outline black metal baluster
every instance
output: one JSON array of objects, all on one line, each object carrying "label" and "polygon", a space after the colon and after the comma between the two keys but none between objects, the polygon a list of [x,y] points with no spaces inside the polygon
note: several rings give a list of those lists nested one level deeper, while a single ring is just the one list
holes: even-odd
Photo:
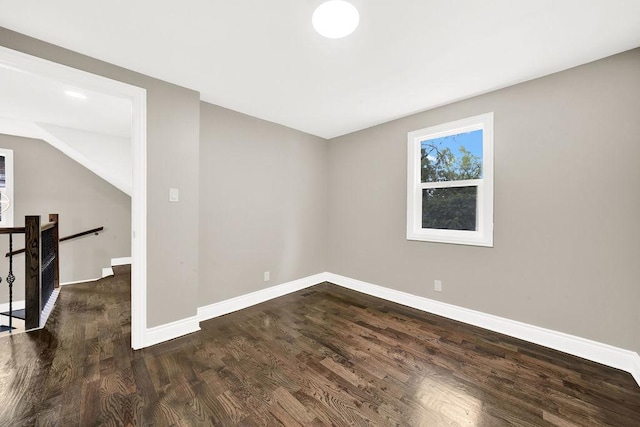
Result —
[{"label": "black metal baluster", "polygon": [[13,330],[12,323],[13,316],[12,309],[12,290],[13,284],[15,280],[15,276],[13,274],[13,253],[12,255],[13,249],[12,244],[13,240],[12,238],[13,234],[11,232],[9,235],[9,250],[10,254],[9,261],[9,273],[7,277],[7,281],[9,286],[9,333],[12,333],[12,328]]}]

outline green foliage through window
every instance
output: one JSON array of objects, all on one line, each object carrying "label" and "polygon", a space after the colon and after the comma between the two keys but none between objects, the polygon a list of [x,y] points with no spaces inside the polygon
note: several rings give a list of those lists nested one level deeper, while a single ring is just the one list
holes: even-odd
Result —
[{"label": "green foliage through window", "polygon": [[411,240],[493,247],[493,185],[494,113],[489,112],[408,132],[407,133],[407,239]]},{"label": "green foliage through window", "polygon": [[473,187],[458,187],[427,189],[423,189],[422,228],[436,229],[467,230],[472,231],[476,230],[476,211],[477,189],[474,185]]},{"label": "green foliage through window", "polygon": [[[471,132],[453,135],[422,141],[421,146],[421,181],[427,183],[474,180],[482,178],[482,129]],[[422,228],[460,230],[476,230],[476,211],[477,189],[474,185],[463,187],[429,188],[423,190],[422,223]]]},{"label": "green foliage through window", "polygon": [[457,181],[482,178],[482,129],[471,132],[447,136],[430,140],[426,140],[421,143],[421,182]]}]

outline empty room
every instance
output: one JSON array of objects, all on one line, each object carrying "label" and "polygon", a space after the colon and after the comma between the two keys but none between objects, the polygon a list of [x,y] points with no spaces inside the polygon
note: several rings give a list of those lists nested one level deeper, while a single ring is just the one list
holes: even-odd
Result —
[{"label": "empty room", "polygon": [[0,426],[207,426],[310,425],[491,426],[639,426],[640,420],[640,4],[637,0],[425,1],[337,0],[149,1],[115,2],[0,0],[0,248],[6,255],[0,267]]}]

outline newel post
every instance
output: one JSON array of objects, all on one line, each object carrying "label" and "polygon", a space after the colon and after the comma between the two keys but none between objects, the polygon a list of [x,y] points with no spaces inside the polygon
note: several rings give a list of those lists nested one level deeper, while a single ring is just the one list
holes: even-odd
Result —
[{"label": "newel post", "polygon": [[53,230],[53,240],[55,257],[54,260],[54,288],[59,288],[59,226],[59,214],[49,214],[49,222],[52,222],[56,224]]},{"label": "newel post", "polygon": [[40,258],[40,216],[25,216],[25,315],[26,313],[25,326],[26,330],[37,328],[39,327],[41,309]]}]

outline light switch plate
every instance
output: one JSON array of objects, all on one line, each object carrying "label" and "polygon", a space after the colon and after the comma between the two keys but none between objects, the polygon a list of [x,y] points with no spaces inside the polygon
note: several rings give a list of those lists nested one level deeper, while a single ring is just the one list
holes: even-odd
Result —
[{"label": "light switch plate", "polygon": [[169,201],[172,202],[178,202],[179,200],[179,189],[174,188],[170,188],[169,191]]}]

